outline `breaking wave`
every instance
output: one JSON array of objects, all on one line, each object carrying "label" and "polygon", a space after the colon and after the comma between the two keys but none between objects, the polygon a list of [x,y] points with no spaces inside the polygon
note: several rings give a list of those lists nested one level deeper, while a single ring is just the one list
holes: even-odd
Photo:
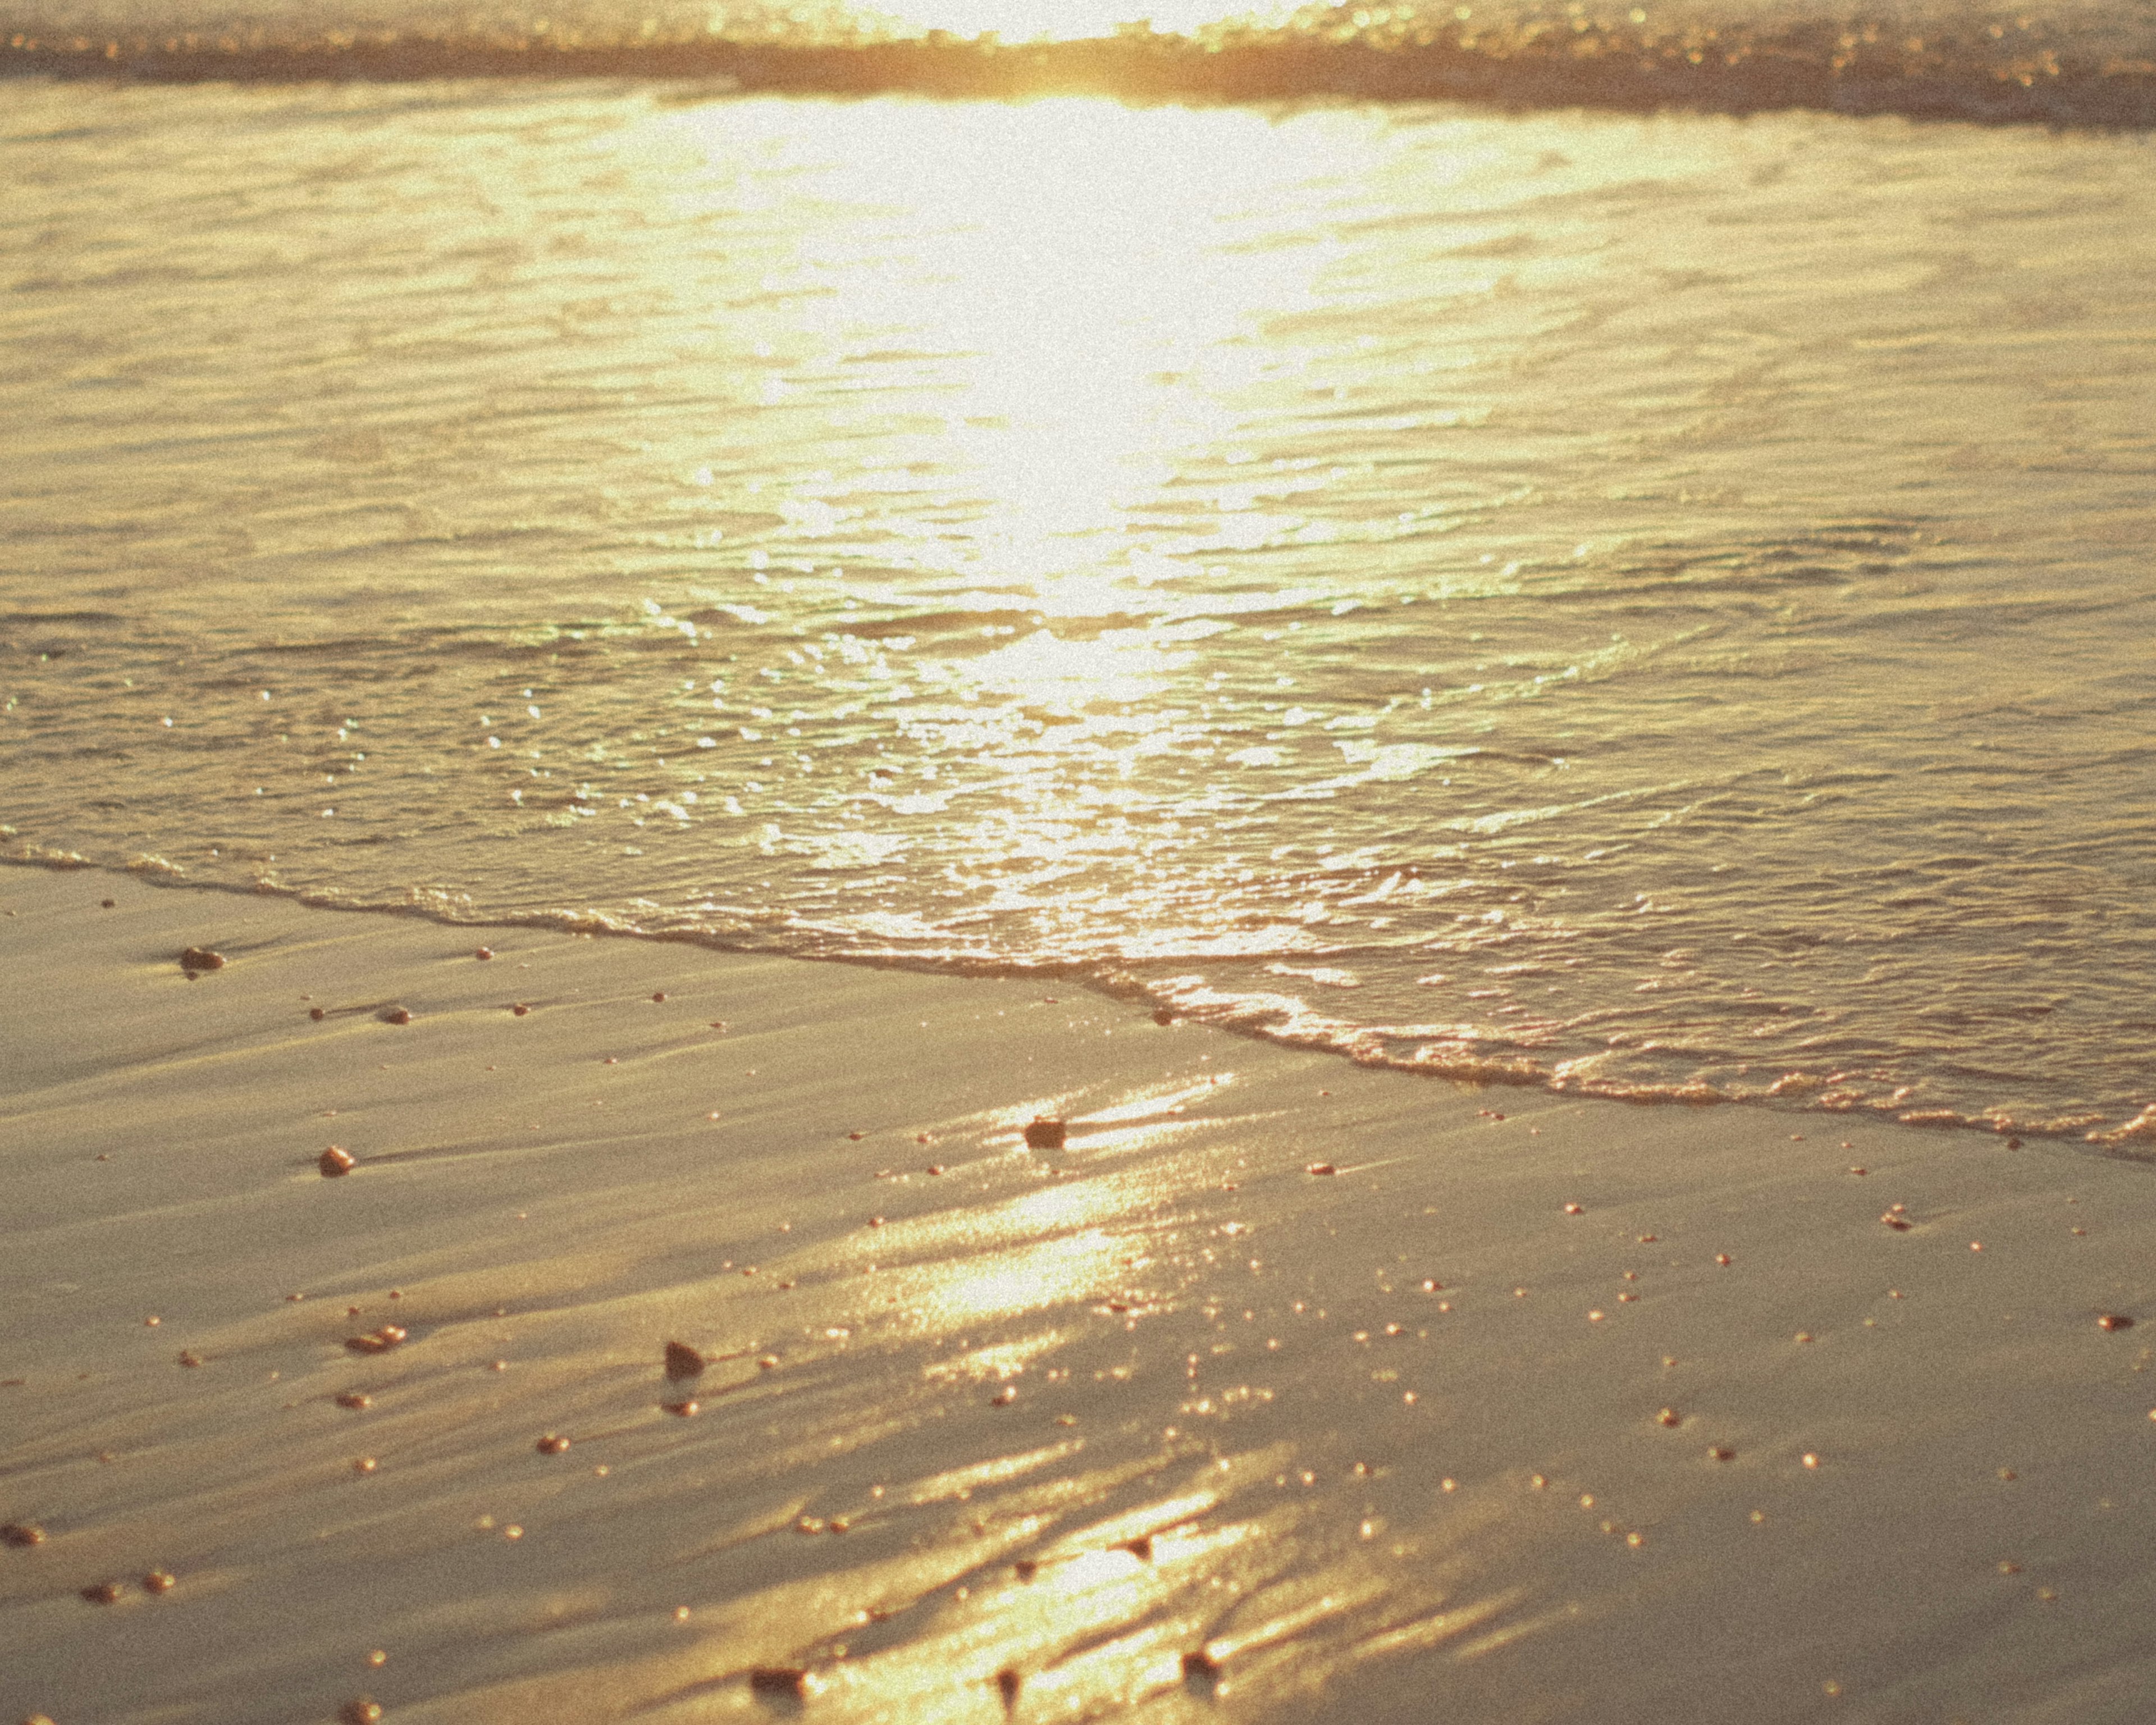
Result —
[{"label": "breaking wave", "polygon": [[441,78],[552,77],[680,80],[745,91],[860,95],[903,91],[954,99],[1090,93],[1140,102],[1245,103],[1314,99],[1459,100],[1516,107],[1679,108],[1736,113],[1799,109],[1989,122],[2134,128],[2156,125],[2156,11],[2147,4],[2032,12],[1978,4],[1856,7],[1550,3],[1306,8],[1268,18],[1235,17],[1174,32],[1127,23],[1093,33],[1011,39],[857,11],[588,6],[550,15],[331,13],[264,0],[250,9],[192,12],[105,0],[105,3],[0,8],[0,71],[43,76],[168,81],[411,80]]}]

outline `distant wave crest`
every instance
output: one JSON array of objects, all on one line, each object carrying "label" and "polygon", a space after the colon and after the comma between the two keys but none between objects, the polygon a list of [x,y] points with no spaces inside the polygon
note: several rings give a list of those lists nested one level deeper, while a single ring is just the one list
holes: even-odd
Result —
[{"label": "distant wave crest", "polygon": [[446,77],[599,77],[699,82],[730,90],[855,95],[901,91],[961,99],[1086,92],[1137,101],[1251,102],[1306,99],[1460,100],[1522,107],[1681,108],[1738,113],[1794,108],[1979,121],[2146,128],[2156,124],[2156,14],[2143,8],[2035,15],[1969,7],[1837,13],[1787,7],[1656,8],[1553,3],[1486,7],[1317,8],[1275,22],[1228,21],[1179,35],[1137,24],[1080,39],[1009,40],[870,22],[866,14],[734,13],[616,18],[589,8],[571,20],[421,22],[377,14],[332,25],[319,9],[198,18],[112,0],[105,4],[0,12],[0,72],[167,81],[409,80]]}]

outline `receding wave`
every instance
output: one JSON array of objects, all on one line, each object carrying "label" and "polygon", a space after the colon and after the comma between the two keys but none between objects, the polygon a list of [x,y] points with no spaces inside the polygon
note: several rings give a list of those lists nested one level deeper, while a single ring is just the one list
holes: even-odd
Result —
[{"label": "receding wave", "polygon": [[1185,978],[1149,978],[1118,963],[866,948],[858,944],[834,950],[800,941],[798,927],[755,927],[753,922],[654,922],[596,909],[558,908],[504,914],[439,889],[408,889],[399,899],[286,885],[266,875],[251,883],[189,879],[186,869],[157,854],[137,855],[123,865],[72,850],[18,842],[0,855],[0,865],[124,871],[153,884],[200,891],[264,894],[293,899],[325,911],[410,916],[462,927],[536,927],[587,935],[648,940],[936,974],[1070,983],[1229,1032],[1411,1075],[1472,1086],[1533,1090],[1646,1106],[1753,1105],[1795,1112],[1864,1117],[1914,1126],[2084,1142],[2115,1158],[2156,1161],[2156,1103],[2123,1120],[2102,1113],[1910,1106],[1906,1088],[1869,1093],[1843,1082],[1791,1074],[1771,1083],[1731,1086],[1681,1077],[1662,1081],[1595,1076],[1491,1025],[1366,1026],[1316,1012],[1291,995],[1224,992]]},{"label": "receding wave", "polygon": [[252,15],[193,15],[109,0],[104,4],[0,9],[0,69],[20,74],[165,81],[411,80],[450,77],[597,78],[685,81],[731,90],[985,98],[1084,93],[1142,102],[1250,103],[1303,99],[1460,100],[1518,107],[1574,106],[1639,111],[1668,107],[1737,113],[1799,109],[1992,122],[2139,128],[2156,124],[2156,16],[2145,8],[2081,13],[1890,5],[1867,11],[1751,5],[1658,7],[1563,3],[1313,8],[1262,19],[1234,18],[1175,33],[1125,23],[1102,33],[1023,40],[945,30],[865,11],[715,12],[613,17],[603,8],[547,18],[288,15],[274,3]]}]

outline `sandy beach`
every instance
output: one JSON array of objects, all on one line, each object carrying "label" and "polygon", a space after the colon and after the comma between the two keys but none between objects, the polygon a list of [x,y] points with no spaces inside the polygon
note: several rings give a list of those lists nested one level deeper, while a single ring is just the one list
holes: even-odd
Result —
[{"label": "sandy beach", "polygon": [[[1424,1080],[1186,1025],[1063,983],[956,979],[531,928],[469,928],[70,870],[0,871],[11,986],[0,999],[0,1717],[80,1722],[426,1721],[1167,1719],[2112,1721],[2148,1717],[2156,1414],[2156,1199],[2145,1165],[2049,1146],[1742,1108],[1653,1110]],[[1061,1146],[1024,1142],[1036,1116],[1068,1122]]]}]

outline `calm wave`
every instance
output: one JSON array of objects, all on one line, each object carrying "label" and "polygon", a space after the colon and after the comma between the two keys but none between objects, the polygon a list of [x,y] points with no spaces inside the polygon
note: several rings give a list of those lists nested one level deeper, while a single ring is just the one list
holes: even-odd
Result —
[{"label": "calm wave", "polygon": [[1832,118],[1497,115],[1440,105],[1214,107],[723,98],[697,85],[159,85],[23,81],[0,114],[0,407],[10,465],[0,516],[0,811],[11,853],[465,918],[561,920],[825,957],[1076,975],[1213,1020],[1424,1071],[1657,1101],[1726,1099],[2138,1143],[2156,1133],[2147,988],[2156,968],[2147,506],[2156,475],[2156,185],[2148,137]]}]

